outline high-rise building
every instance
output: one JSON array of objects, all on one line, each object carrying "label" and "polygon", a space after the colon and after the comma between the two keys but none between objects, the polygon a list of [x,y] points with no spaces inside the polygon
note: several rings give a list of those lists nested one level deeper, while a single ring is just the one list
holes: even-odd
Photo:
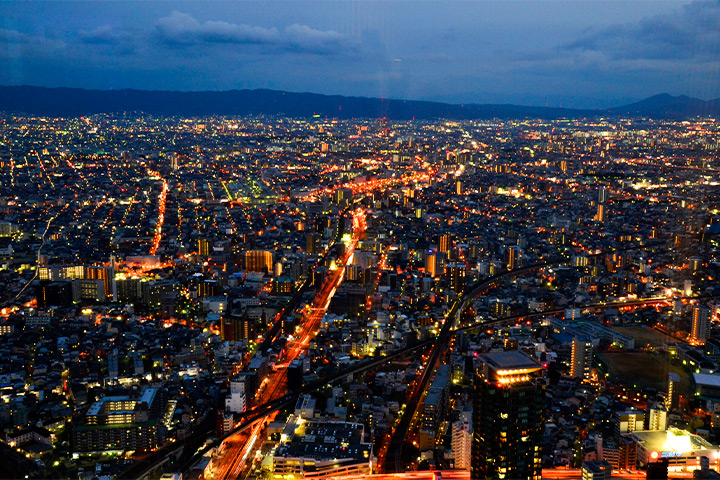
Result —
[{"label": "high-rise building", "polygon": [[603,186],[602,185],[599,189],[598,194],[598,203],[605,203],[608,201],[609,197],[609,191]]},{"label": "high-rise building", "polygon": [[647,430],[655,430],[662,431],[667,430],[667,411],[663,408],[659,407],[649,408],[649,413]]},{"label": "high-rise building", "polygon": [[348,188],[340,188],[335,191],[333,197],[333,202],[337,205],[342,206],[346,206],[352,203],[353,197],[353,193],[352,189]]},{"label": "high-rise building", "polygon": [[245,252],[245,268],[247,271],[264,272],[266,273],[272,271],[273,263],[273,252],[264,250],[250,250]]},{"label": "high-rise building", "polygon": [[472,434],[472,425],[471,418],[463,418],[453,423],[452,428],[452,448],[454,459],[454,468],[458,470],[470,470],[471,466]]},{"label": "high-rise building", "polygon": [[434,253],[427,253],[425,259],[425,269],[426,273],[429,273],[433,277],[437,277],[437,255]]},{"label": "high-rise building", "polygon": [[508,270],[512,270],[520,267],[521,265],[522,252],[522,248],[516,245],[509,247],[508,252],[508,262],[507,266]]},{"label": "high-rise building", "polygon": [[458,294],[462,293],[466,286],[466,273],[465,264],[461,263],[457,263],[448,265],[446,272],[447,272],[447,279],[451,290]]},{"label": "high-rise building", "polygon": [[668,377],[668,391],[665,403],[666,408],[668,411],[672,411],[676,409],[679,405],[679,390],[680,386],[681,378],[677,373],[673,372],[669,372]]},{"label": "high-rise building", "polygon": [[316,254],[318,249],[318,238],[317,234],[311,232],[307,234],[306,239],[306,253],[310,255]]},{"label": "high-rise building", "polygon": [[484,354],[479,357],[481,364],[474,379],[473,433],[471,479],[495,478],[502,479],[540,479],[545,397],[544,368],[534,359],[521,351],[508,351]]},{"label": "high-rise building", "polygon": [[450,236],[451,235],[444,234],[446,235],[441,235],[439,236],[438,245],[438,251],[442,253],[447,253],[450,249],[452,245],[452,240]]},{"label": "high-rise building", "polygon": [[586,337],[575,337],[572,342],[571,357],[571,376],[576,378],[589,379],[591,373],[593,353],[593,345]]},{"label": "high-rise building", "polygon": [[693,307],[692,316],[691,338],[695,343],[704,344],[710,336],[710,310],[708,307],[701,305],[697,305]]},{"label": "high-rise building", "polygon": [[212,247],[211,243],[208,239],[202,238],[197,240],[198,248],[198,254],[201,256],[210,256],[210,254]]},{"label": "high-rise building", "polygon": [[462,195],[463,193],[463,184],[462,180],[457,180],[456,183],[456,194],[458,195]]},{"label": "high-rise building", "polygon": [[595,221],[600,222],[604,222],[605,220],[605,204],[598,204],[597,207],[597,213],[594,219]]}]

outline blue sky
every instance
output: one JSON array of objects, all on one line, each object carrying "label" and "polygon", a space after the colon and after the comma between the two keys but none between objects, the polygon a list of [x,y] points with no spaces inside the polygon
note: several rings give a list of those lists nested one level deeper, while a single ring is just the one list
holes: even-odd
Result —
[{"label": "blue sky", "polygon": [[0,84],[120,89],[223,90],[238,88],[266,88],[334,94],[433,100],[460,103],[514,103],[574,107],[608,107],[634,101],[658,93],[685,94],[707,99],[720,97],[720,0],[699,2],[651,0],[611,1],[582,0],[572,1],[400,1],[314,2],[300,1],[124,2],[0,1]]}]

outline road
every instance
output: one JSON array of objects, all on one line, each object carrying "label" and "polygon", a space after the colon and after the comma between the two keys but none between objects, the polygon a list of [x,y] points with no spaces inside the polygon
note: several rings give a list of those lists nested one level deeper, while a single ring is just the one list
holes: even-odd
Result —
[{"label": "road", "polygon": [[[365,231],[361,227],[365,223],[359,219],[364,217],[364,211],[359,209],[353,212],[353,235],[342,258],[336,264],[336,268],[331,270],[314,298],[312,307],[305,311],[293,337],[286,345],[286,356],[269,375],[264,381],[265,388],[260,390],[255,405],[264,405],[280,399],[287,393],[287,366],[307,350],[311,340],[315,335],[334,295],[344,278],[345,267],[351,259],[361,234]],[[247,460],[253,458],[254,447],[258,441],[262,442],[266,425],[275,418],[276,410],[267,417],[252,422],[248,429],[244,428],[228,437],[223,443],[225,453],[216,463],[212,473],[213,478],[222,479],[236,478],[246,472],[250,464]]]}]

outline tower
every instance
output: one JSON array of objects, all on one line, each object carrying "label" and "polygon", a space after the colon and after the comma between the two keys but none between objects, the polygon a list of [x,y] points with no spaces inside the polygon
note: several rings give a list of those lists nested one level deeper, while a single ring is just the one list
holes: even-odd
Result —
[{"label": "tower", "polygon": [[471,468],[471,479],[495,478],[502,479],[514,479],[518,478],[541,479],[541,455],[545,400],[544,370],[540,363],[526,354],[519,351],[485,353],[479,357],[481,364],[474,378],[473,436]]}]

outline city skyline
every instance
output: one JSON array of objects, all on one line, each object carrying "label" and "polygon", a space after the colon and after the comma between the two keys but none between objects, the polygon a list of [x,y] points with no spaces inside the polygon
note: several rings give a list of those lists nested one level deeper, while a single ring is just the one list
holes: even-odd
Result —
[{"label": "city skyline", "polygon": [[143,10],[124,2],[7,2],[0,4],[0,56],[6,66],[0,73],[0,84],[116,89],[131,88],[158,90],[219,90],[255,88],[461,103],[504,103],[585,108],[610,108],[664,92],[707,99],[720,97],[716,56],[719,45],[713,22],[720,16],[720,2],[552,2],[337,2],[248,2],[230,3],[164,2],[143,4]]}]

